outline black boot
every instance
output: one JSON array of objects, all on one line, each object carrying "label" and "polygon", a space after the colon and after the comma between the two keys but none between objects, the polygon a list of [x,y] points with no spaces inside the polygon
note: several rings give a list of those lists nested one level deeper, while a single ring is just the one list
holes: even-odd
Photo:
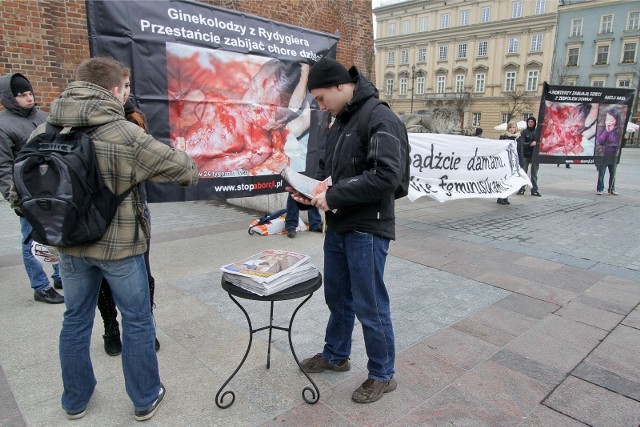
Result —
[{"label": "black boot", "polygon": [[103,335],[104,343],[104,348],[106,353],[111,356],[116,356],[121,354],[122,349],[122,345],[121,341],[117,321],[115,327],[108,330],[105,327],[105,335]]}]

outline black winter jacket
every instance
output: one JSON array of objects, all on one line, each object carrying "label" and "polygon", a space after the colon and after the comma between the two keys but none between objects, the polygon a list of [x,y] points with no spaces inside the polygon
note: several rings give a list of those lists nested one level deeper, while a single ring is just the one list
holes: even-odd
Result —
[{"label": "black winter jacket", "polygon": [[403,161],[405,170],[409,168],[408,138],[405,126],[386,105],[380,104],[373,109],[369,123],[368,133],[370,137],[369,144],[363,144],[361,137],[358,133],[358,118],[361,107],[371,97],[378,98],[378,90],[354,66],[349,71],[356,84],[353,98],[337,116],[327,134],[325,154],[320,159],[319,166],[316,178],[322,180],[331,175],[333,184],[326,194],[328,206],[336,212],[328,212],[326,216],[327,227],[337,232],[356,231],[371,233],[386,238],[395,239],[395,200],[394,193],[402,179]]},{"label": "black winter jacket", "polygon": [[16,75],[24,76],[18,73],[11,73],[0,77],[0,102],[5,108],[0,114],[0,190],[5,199],[9,200],[9,194],[10,182],[13,175],[13,163],[16,157],[31,134],[39,124],[46,122],[47,114],[35,107],[31,108],[22,108],[17,102],[11,90],[11,79]]}]

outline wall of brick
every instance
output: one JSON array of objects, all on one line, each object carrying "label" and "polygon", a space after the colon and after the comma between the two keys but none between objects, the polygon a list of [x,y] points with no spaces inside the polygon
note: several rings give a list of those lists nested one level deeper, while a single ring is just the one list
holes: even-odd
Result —
[{"label": "wall of brick", "polygon": [[[88,41],[84,0],[1,0],[0,5],[0,33],[3,39],[0,49],[0,74],[20,72],[26,75],[32,82],[37,99],[44,110],[48,110],[48,105],[66,86],[73,78],[76,66],[83,60],[89,57]],[[246,0],[210,0],[205,3],[327,33],[339,32],[341,39],[338,45],[338,59],[347,66],[354,64],[374,81],[374,57],[371,0],[274,0],[270,1]]]}]

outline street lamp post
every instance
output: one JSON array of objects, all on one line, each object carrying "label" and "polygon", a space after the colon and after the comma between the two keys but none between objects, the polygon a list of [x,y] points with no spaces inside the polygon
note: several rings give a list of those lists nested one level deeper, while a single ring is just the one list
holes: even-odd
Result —
[{"label": "street lamp post", "polygon": [[411,101],[410,112],[412,115],[413,111],[414,92],[415,90],[415,64],[413,64],[411,70],[412,68],[412,90]]}]

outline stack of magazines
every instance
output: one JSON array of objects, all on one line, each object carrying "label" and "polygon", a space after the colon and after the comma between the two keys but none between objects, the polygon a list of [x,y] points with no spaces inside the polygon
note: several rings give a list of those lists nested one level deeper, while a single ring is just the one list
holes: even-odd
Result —
[{"label": "stack of magazines", "polygon": [[278,250],[266,250],[243,260],[221,267],[224,279],[234,285],[261,296],[267,296],[308,280],[318,277],[318,269],[310,262],[309,256],[290,251]]}]

